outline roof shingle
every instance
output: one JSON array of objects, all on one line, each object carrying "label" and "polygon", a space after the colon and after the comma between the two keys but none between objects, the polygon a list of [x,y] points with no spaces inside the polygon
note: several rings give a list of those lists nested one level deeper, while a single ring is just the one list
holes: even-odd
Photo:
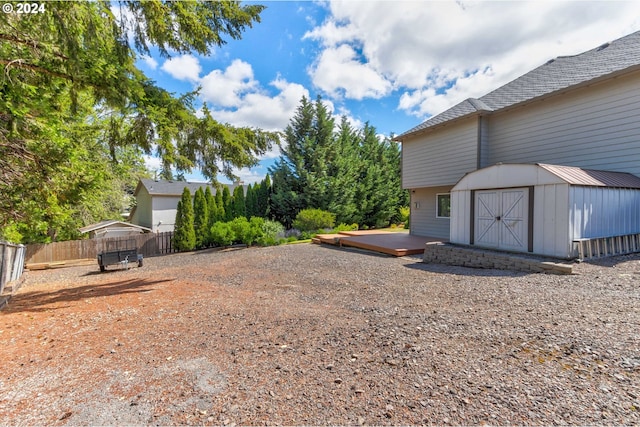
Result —
[{"label": "roof shingle", "polygon": [[408,135],[457,119],[483,111],[488,112],[493,112],[548,95],[635,67],[640,66],[640,31],[639,31],[580,54],[572,56],[562,56],[549,61],[542,65],[478,99],[468,99],[433,117],[395,138],[399,140]]}]

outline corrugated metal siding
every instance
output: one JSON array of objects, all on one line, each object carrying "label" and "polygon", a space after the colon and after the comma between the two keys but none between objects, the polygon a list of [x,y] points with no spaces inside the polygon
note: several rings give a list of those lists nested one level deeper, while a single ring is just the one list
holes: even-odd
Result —
[{"label": "corrugated metal siding", "polygon": [[[437,187],[416,189],[411,195],[411,207],[410,230],[411,234],[422,236],[435,237],[449,239],[450,231],[450,219],[440,218],[436,218],[436,195],[442,193],[447,193],[452,189],[450,185],[445,187]],[[419,207],[417,209],[415,203],[418,203]]]},{"label": "corrugated metal siding", "polygon": [[542,163],[559,164],[594,169],[627,172],[640,176],[640,121],[637,113],[640,109],[640,73],[635,73],[615,80],[595,85],[561,96],[556,97],[507,112],[492,114],[489,132],[490,146],[488,153],[488,164],[502,163]]},{"label": "corrugated metal siding", "polygon": [[629,189],[571,186],[569,195],[570,207],[569,217],[570,223],[571,240],[582,238],[595,238],[640,233],[640,189]]},{"label": "corrugated metal siding", "polygon": [[417,138],[402,143],[403,157],[402,177],[403,187],[408,189],[433,186],[453,185],[467,172],[475,170],[477,166],[477,119],[475,117]]}]

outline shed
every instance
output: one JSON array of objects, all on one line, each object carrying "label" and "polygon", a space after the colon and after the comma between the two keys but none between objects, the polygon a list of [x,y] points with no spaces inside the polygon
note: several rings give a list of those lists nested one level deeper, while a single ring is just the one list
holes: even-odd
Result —
[{"label": "shed", "polygon": [[115,220],[106,220],[95,224],[89,225],[79,229],[80,233],[89,233],[91,238],[118,237],[124,237],[137,235],[152,232],[151,229],[134,224]]},{"label": "shed", "polygon": [[536,163],[538,164],[498,164],[468,173],[451,189],[451,201],[450,242],[500,250],[521,252],[567,259],[583,257],[586,250],[592,253],[591,242],[596,243],[598,255],[605,253],[622,253],[640,250],[640,177],[627,173],[585,169],[577,167]]}]

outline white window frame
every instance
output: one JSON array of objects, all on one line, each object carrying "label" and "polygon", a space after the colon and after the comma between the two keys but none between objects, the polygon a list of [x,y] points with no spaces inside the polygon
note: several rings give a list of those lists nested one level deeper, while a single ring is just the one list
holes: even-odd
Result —
[{"label": "white window frame", "polygon": [[[437,193],[436,196],[436,218],[445,219],[450,219],[451,215],[451,193]],[[440,203],[439,201],[441,196],[447,196],[449,199],[449,216],[441,216],[440,213]]]}]

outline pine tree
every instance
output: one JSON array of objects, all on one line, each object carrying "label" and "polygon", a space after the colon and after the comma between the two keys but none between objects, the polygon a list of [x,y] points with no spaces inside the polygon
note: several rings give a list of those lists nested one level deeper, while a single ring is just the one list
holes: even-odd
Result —
[{"label": "pine tree", "polygon": [[210,246],[212,244],[211,237],[211,228],[216,221],[217,221],[218,209],[215,198],[211,192],[210,186],[207,186],[205,190],[205,199],[207,207],[207,218],[206,233],[207,237],[206,242],[206,246]]},{"label": "pine tree", "polygon": [[194,229],[196,240],[196,248],[201,249],[207,246],[209,233],[209,215],[206,197],[202,187],[199,187],[195,194],[193,202],[194,216]]},{"label": "pine tree", "polygon": [[224,184],[222,194],[222,199],[224,211],[224,221],[226,222],[230,221],[234,218],[232,210],[231,201],[232,203],[232,197],[228,186]]},{"label": "pine tree", "polygon": [[189,190],[186,186],[183,191],[181,199],[178,203],[173,240],[173,243],[176,249],[180,251],[189,251],[194,249],[196,244],[196,239],[194,227],[194,216],[191,195]]},{"label": "pine tree", "polygon": [[231,208],[233,219],[241,217],[245,217],[246,214],[245,197],[243,185],[237,185],[234,190],[231,204],[232,208]]},{"label": "pine tree", "polygon": [[256,206],[256,210],[257,216],[264,218],[269,218],[269,200],[271,192],[271,181],[269,175],[266,175],[265,179],[260,183],[255,192],[257,197]]},{"label": "pine tree", "polygon": [[[257,196],[253,185],[249,184],[246,191],[245,200],[245,215],[248,219],[252,217],[257,216],[256,213]],[[255,188],[257,188],[259,184],[255,183]]]},{"label": "pine tree", "polygon": [[223,196],[223,190],[219,183],[216,187],[215,201],[217,209],[215,216],[213,218],[213,223],[218,222],[226,221],[225,206]]}]

